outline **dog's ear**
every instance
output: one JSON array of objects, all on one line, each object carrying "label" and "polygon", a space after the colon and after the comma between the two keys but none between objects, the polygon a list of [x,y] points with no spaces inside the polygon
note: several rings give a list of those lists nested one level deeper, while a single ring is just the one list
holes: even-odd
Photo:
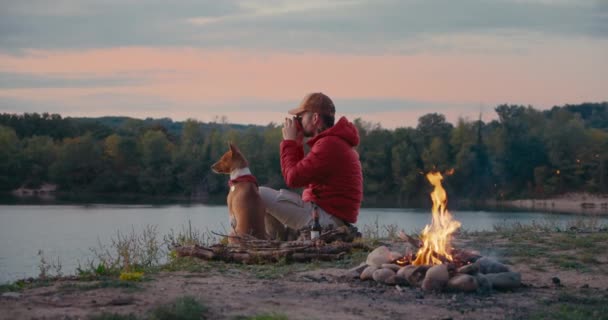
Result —
[{"label": "dog's ear", "polygon": [[232,151],[233,155],[235,153],[240,153],[238,148],[231,142],[229,142],[229,146],[231,151]]}]

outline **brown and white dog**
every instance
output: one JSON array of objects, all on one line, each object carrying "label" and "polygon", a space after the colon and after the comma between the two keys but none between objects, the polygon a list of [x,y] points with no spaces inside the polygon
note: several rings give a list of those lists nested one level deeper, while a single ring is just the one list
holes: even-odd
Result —
[{"label": "brown and white dog", "polygon": [[230,190],[227,197],[227,201],[230,217],[230,221],[233,231],[232,235],[240,236],[251,235],[262,240],[266,238],[265,227],[265,208],[260,197],[257,180],[251,173],[248,167],[248,162],[238,148],[230,142],[230,148],[211,168],[214,172],[222,174],[230,174]]}]

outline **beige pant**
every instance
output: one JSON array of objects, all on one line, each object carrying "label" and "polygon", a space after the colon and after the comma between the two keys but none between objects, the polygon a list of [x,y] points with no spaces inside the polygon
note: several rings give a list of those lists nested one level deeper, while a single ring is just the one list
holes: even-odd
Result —
[{"label": "beige pant", "polygon": [[[261,198],[266,208],[267,215],[265,221],[266,232],[273,238],[285,238],[284,234],[289,231],[286,228],[294,230],[298,230],[306,226],[311,223],[313,202],[304,202],[299,194],[283,189],[277,190],[266,187],[260,187],[259,190]],[[342,220],[326,212],[320,207],[318,207],[319,217],[319,223],[323,226],[327,226],[332,225],[336,227],[344,225]]]}]

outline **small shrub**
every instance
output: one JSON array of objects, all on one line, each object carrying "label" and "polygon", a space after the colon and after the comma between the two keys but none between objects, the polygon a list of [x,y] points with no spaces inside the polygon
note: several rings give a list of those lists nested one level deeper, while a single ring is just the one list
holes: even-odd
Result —
[{"label": "small shrub", "polygon": [[144,229],[141,234],[137,234],[133,227],[130,233],[124,234],[119,231],[116,232],[116,237],[111,239],[111,246],[106,246],[99,242],[98,248],[90,248],[96,258],[89,262],[90,269],[97,275],[115,274],[122,271],[127,272],[138,270],[143,270],[160,265],[161,260],[167,255],[162,248],[162,244],[158,236],[157,226],[152,226],[148,225]]},{"label": "small shrub", "polygon": [[62,265],[58,256],[56,261],[51,260],[49,261],[45,256],[43,250],[38,250],[38,254],[40,261],[38,266],[39,272],[38,278],[42,279],[46,279],[53,276],[53,270],[54,272],[54,276],[58,277],[62,277]]},{"label": "small shrub", "polygon": [[206,319],[205,313],[208,309],[193,298],[186,296],[175,300],[175,301],[169,304],[161,306],[151,311],[147,319],[156,320],[193,320]]},{"label": "small shrub", "polygon": [[137,320],[136,316],[132,314],[126,315],[122,315],[114,313],[109,313],[105,312],[97,315],[89,316],[89,320]]},{"label": "small shrub", "polygon": [[262,315],[258,315],[249,317],[237,317],[236,320],[288,320],[288,317],[284,315],[278,314],[260,314]]},{"label": "small shrub", "polygon": [[208,231],[204,232],[193,228],[190,219],[187,226],[182,226],[182,229],[177,232],[171,229],[169,234],[164,236],[164,242],[171,247],[180,246],[186,246],[195,245],[206,246],[213,243],[217,240],[215,236]]},{"label": "small shrub", "polygon": [[142,272],[122,272],[119,277],[120,280],[123,281],[141,281],[144,275],[144,273]]}]

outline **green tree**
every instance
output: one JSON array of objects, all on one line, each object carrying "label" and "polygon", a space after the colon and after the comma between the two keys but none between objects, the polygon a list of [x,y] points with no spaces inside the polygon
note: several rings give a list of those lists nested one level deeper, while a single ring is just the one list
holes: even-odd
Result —
[{"label": "green tree", "polygon": [[407,128],[397,128],[394,133],[394,143],[391,152],[392,157],[391,161],[392,177],[398,191],[397,200],[399,206],[407,206],[413,203],[421,196],[423,188],[424,180],[421,157],[413,141],[413,137],[416,133],[415,129]]},{"label": "green tree", "polygon": [[282,176],[280,164],[280,144],[282,140],[282,132],[281,127],[271,123],[265,127],[262,138],[263,140],[262,145],[258,148],[263,151],[261,155],[260,162],[264,166],[264,170],[266,173],[265,177],[261,178],[260,182],[272,188],[284,188],[285,184]]},{"label": "green tree", "polygon": [[139,178],[139,183],[141,190],[148,194],[158,195],[163,194],[168,194],[173,190],[174,180],[171,163],[174,146],[167,138],[164,132],[160,130],[147,130],[141,138],[142,161],[143,169],[140,173]]},{"label": "green tree", "polygon": [[422,152],[421,157],[424,164],[424,171],[427,172],[436,170],[441,171],[447,170],[451,165],[451,152],[449,143],[451,132],[453,128],[452,124],[447,123],[444,115],[435,113],[431,113],[423,116],[418,119],[418,123],[417,130],[420,136],[422,147]]},{"label": "green tree", "polygon": [[580,188],[585,182],[585,174],[583,166],[583,159],[586,158],[586,151],[591,147],[587,135],[583,120],[577,115],[563,109],[552,114],[552,118],[548,121],[547,129],[544,134],[544,143],[546,147],[550,167],[554,168],[560,172],[561,183],[556,191],[561,192],[576,190]]},{"label": "green tree", "polygon": [[455,189],[456,194],[462,197],[472,199],[482,199],[491,195],[494,188],[492,181],[490,162],[486,145],[484,142],[483,133],[484,123],[480,120],[473,122],[467,122],[460,118],[452,133],[451,141],[452,149],[455,153],[454,166],[454,176],[450,180],[451,184],[457,187]]},{"label": "green tree", "polygon": [[124,137],[114,133],[103,140],[103,151],[105,164],[104,171],[98,179],[98,189],[108,192],[128,192],[133,193],[139,191],[138,178],[140,170],[139,161],[140,157],[138,151],[136,139],[132,137]]},{"label": "green tree", "polygon": [[43,183],[49,181],[49,168],[55,160],[57,151],[53,140],[47,136],[31,136],[33,137],[23,139],[22,162],[22,168],[24,180],[23,183],[29,187],[38,187]]},{"label": "green tree", "polygon": [[501,105],[496,108],[500,123],[499,141],[495,141],[501,146],[495,155],[497,161],[503,163],[499,166],[494,166],[495,170],[502,170],[494,173],[504,182],[506,196],[520,196],[533,193],[534,173],[534,168],[547,164],[547,157],[542,137],[545,122],[544,115],[531,107]]},{"label": "green tree", "polygon": [[14,189],[20,185],[22,177],[19,173],[22,171],[20,167],[20,141],[14,129],[0,125],[0,190],[6,191]]},{"label": "green tree", "polygon": [[360,145],[358,149],[363,173],[365,198],[369,204],[373,203],[381,205],[395,197],[393,190],[395,186],[395,181],[391,178],[393,169],[391,167],[393,159],[392,152],[392,135],[390,131],[382,128],[378,125],[372,126],[359,123],[369,128],[361,130],[364,134],[360,134]]},{"label": "green tree", "polygon": [[199,195],[206,190],[203,181],[204,173],[209,164],[205,159],[205,151],[203,147],[204,140],[204,136],[202,131],[200,122],[189,118],[184,124],[181,136],[181,143],[177,148],[173,162],[176,181],[178,187],[185,195]]},{"label": "green tree", "polygon": [[103,170],[103,153],[101,145],[95,140],[91,134],[87,134],[81,137],[64,139],[58,151],[56,160],[50,167],[50,174],[52,181],[57,183],[63,190],[79,190],[83,191],[95,189],[94,182],[99,175]]}]

